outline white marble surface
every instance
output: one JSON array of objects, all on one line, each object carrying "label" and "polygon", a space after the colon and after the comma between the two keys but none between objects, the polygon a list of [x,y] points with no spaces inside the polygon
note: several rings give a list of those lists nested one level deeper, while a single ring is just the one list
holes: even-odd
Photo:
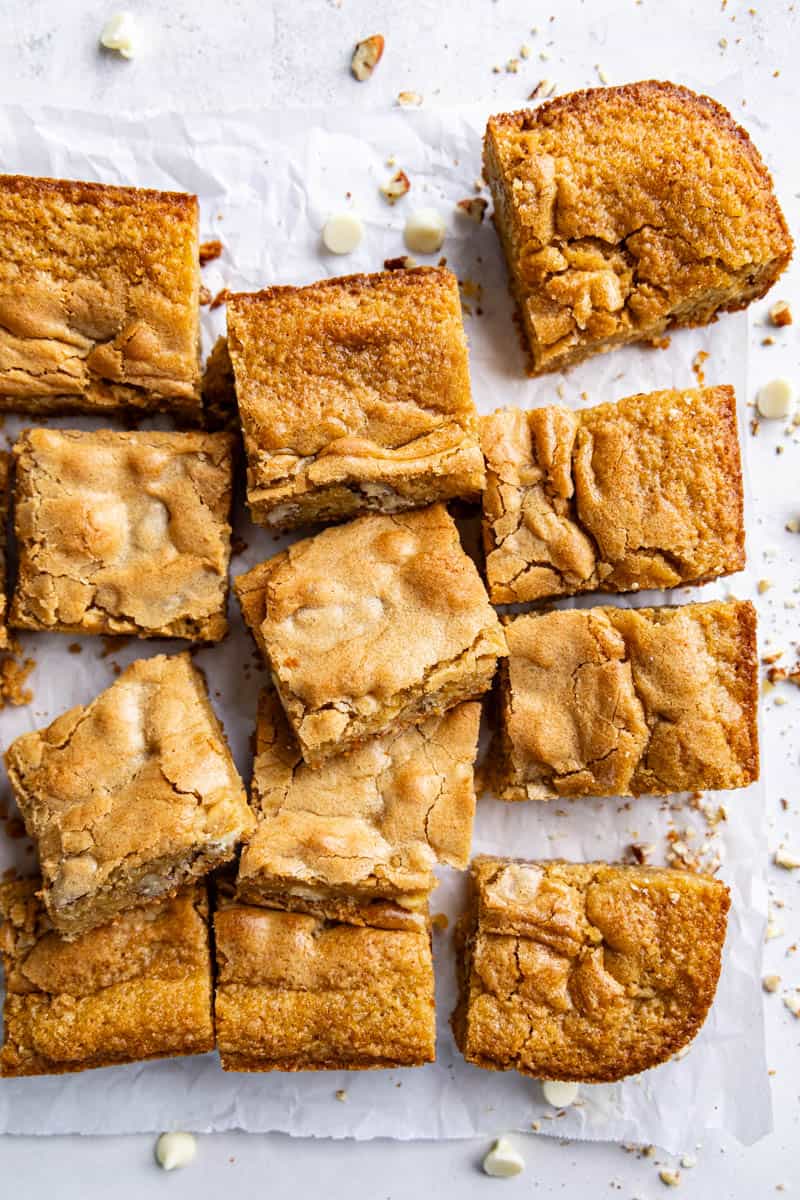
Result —
[{"label": "white marble surface", "polygon": [[[800,46],[800,10],[785,0],[692,4],[684,0],[520,2],[516,0],[404,3],[308,0],[191,0],[131,2],[145,43],[132,63],[96,51],[98,30],[112,9],[82,0],[0,0],[0,101],[50,103],[108,111],[317,104],[373,108],[390,105],[402,88],[420,92],[426,105],[493,100],[499,109],[520,106],[539,78],[555,81],[560,91],[598,83],[600,71],[612,83],[647,77],[669,78],[738,97],[734,113],[750,130],[773,170],[790,223],[797,232],[800,162],[797,155],[796,68]],[[483,1145],[301,1142],[278,1136],[221,1135],[202,1139],[194,1165],[165,1178],[152,1161],[152,1138],[66,1139],[3,1139],[0,1143],[0,1192],[28,1197],[140,1197],[146,1188],[169,1188],[171,1197],[212,1196],[229,1189],[283,1196],[404,1197],[439,1194],[469,1197],[502,1186],[512,1193],[574,1198],[606,1193],[646,1198],[662,1193],[657,1171],[667,1158],[641,1158],[618,1147],[517,1138],[529,1163],[525,1174],[502,1184],[479,1173]],[[782,975],[783,988],[765,1001],[770,1065],[774,1068],[775,1132],[750,1149],[698,1137],[697,1166],[681,1169],[681,1196],[768,1197],[781,1185],[791,1194],[800,1188],[797,1159],[799,1023],[781,1003],[781,991],[800,986],[800,959],[794,953],[800,876],[764,863],[784,933],[767,945],[765,969]],[[774,421],[746,440],[758,512],[750,543],[759,578],[771,581],[771,589],[755,597],[761,613],[762,640],[795,654],[800,581],[800,535],[785,532],[786,521],[800,516],[800,445]],[[766,698],[764,755],[769,797],[770,845],[800,846],[798,783],[800,691],[785,684]],[[799,324],[776,333],[776,346],[761,347],[768,304],[760,303],[752,313],[750,391],[779,373],[800,381],[800,268],[795,268],[775,293],[794,302]],[[375,31],[386,37],[385,58],[368,85],[355,84],[346,71],[352,42]],[[491,69],[518,55],[523,42],[532,48],[516,74]]]}]

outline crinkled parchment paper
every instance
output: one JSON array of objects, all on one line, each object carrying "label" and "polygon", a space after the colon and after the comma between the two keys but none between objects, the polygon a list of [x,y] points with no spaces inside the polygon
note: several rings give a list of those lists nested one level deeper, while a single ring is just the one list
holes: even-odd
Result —
[{"label": "crinkled parchment paper", "polygon": [[[380,269],[385,259],[403,254],[402,227],[411,208],[431,204],[445,213],[450,231],[443,252],[462,280],[474,281],[464,294],[475,399],[482,412],[508,404],[595,403],[658,387],[694,385],[693,360],[698,350],[708,350],[707,381],[732,383],[745,396],[747,318],[730,315],[707,330],[678,333],[667,350],[627,350],[593,360],[569,374],[530,381],[524,375],[497,239],[489,221],[477,226],[455,210],[456,201],[474,194],[485,113],[267,111],[224,116],[155,115],[144,120],[13,107],[0,110],[0,170],[192,191],[200,194],[203,238],[221,237],[224,255],[203,271],[210,291],[312,281],[325,275]],[[483,1072],[462,1062],[447,1025],[455,990],[450,931],[434,933],[439,1023],[438,1062],[418,1070],[249,1075],[223,1074],[215,1055],[93,1071],[74,1076],[0,1081],[0,1130],[15,1133],[117,1133],[167,1129],[281,1131],[297,1135],[415,1138],[455,1138],[532,1126],[561,1136],[653,1142],[673,1151],[687,1147],[708,1127],[722,1128],[749,1143],[769,1130],[771,1119],[760,1001],[760,956],[767,899],[758,866],[764,861],[763,784],[707,799],[725,804],[728,815],[710,841],[734,897],[723,974],[710,1018],[685,1057],[617,1085],[584,1086],[579,1104],[556,1118],[536,1082],[517,1075]],[[479,804],[473,849],[533,857],[618,860],[631,842],[655,842],[662,862],[667,828],[695,826],[694,848],[707,836],[701,814],[653,800],[506,805],[486,797]],[[1,744],[95,695],[113,680],[112,665],[180,647],[173,642],[131,642],[104,655],[104,640],[40,634],[22,637],[26,652],[36,658],[31,705],[0,712]],[[249,741],[262,674],[253,668],[253,648],[233,603],[231,637],[198,655],[245,779],[249,774]],[[328,214],[352,206],[363,217],[367,236],[353,256],[337,258],[323,252],[319,232]],[[238,573],[276,550],[276,541],[238,514],[238,531],[247,545],[232,567]],[[447,869],[433,900],[433,911],[448,913],[451,928],[462,898],[463,877]],[[390,157],[410,175],[411,194],[392,208],[377,191],[393,172]],[[0,833],[0,869],[16,864],[32,870],[31,848]],[[224,309],[205,311],[205,349],[224,325]],[[686,601],[700,596],[688,589],[671,595],[640,595],[636,604]],[[702,589],[702,599],[743,590],[742,577]],[[8,419],[3,430],[10,441],[28,420]],[[70,418],[51,423],[92,427],[92,421]],[[335,1098],[336,1089],[347,1089],[345,1104]],[[78,639],[82,653],[67,650]]]}]

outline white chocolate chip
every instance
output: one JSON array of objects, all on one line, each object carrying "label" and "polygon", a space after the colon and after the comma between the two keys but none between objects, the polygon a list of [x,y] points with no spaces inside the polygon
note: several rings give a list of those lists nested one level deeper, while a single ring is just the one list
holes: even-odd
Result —
[{"label": "white chocolate chip", "polygon": [[561,1109],[568,1107],[574,1103],[579,1093],[579,1085],[574,1082],[551,1081],[547,1080],[542,1085],[542,1090],[545,1101],[553,1107]]},{"label": "white chocolate chip", "polygon": [[137,30],[133,14],[127,11],[123,11],[112,15],[105,24],[100,35],[100,43],[104,48],[118,52],[124,58],[131,59],[136,52],[138,43]]},{"label": "white chocolate chip", "polygon": [[800,1019],[800,991],[794,991],[783,996],[783,1002],[785,1006],[794,1017]]},{"label": "white chocolate chip", "polygon": [[446,227],[444,219],[438,211],[432,208],[425,208],[417,210],[411,214],[406,222],[404,233],[405,244],[410,251],[425,254],[431,254],[437,252],[441,247],[446,237]]},{"label": "white chocolate chip", "polygon": [[687,1169],[693,1169],[697,1164],[697,1157],[691,1153],[685,1153],[680,1160],[680,1167]]},{"label": "white chocolate chip", "polygon": [[326,223],[322,232],[323,243],[329,252],[340,255],[348,254],[357,248],[363,238],[363,225],[359,217],[355,213],[346,212],[331,215]]},{"label": "white chocolate chip", "polygon": [[506,1137],[499,1137],[485,1157],[482,1164],[484,1172],[491,1177],[508,1178],[518,1175],[524,1170],[525,1163],[523,1158]]},{"label": "white chocolate chip", "polygon": [[677,1171],[670,1168],[662,1168],[659,1172],[659,1178],[665,1186],[675,1187],[679,1186],[680,1180],[680,1173]]},{"label": "white chocolate chip", "polygon": [[757,394],[757,406],[759,414],[766,419],[784,419],[788,417],[794,408],[794,389],[791,381],[783,377],[778,377],[765,384]]},{"label": "white chocolate chip", "polygon": [[175,1131],[161,1134],[157,1141],[155,1153],[157,1161],[163,1169],[168,1171],[185,1167],[191,1163],[196,1153],[196,1139],[191,1133]]},{"label": "white chocolate chip", "polygon": [[782,847],[775,851],[774,856],[774,861],[776,865],[787,870],[792,870],[800,868],[800,857],[786,848]]}]

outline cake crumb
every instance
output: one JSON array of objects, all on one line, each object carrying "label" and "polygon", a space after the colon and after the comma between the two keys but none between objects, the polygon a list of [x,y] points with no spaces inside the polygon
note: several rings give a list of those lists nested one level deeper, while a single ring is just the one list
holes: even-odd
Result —
[{"label": "cake crumb", "polygon": [[218,239],[211,239],[200,244],[199,249],[199,259],[201,267],[214,260],[220,257],[223,251],[223,247],[222,242]]},{"label": "cake crumb", "polygon": [[793,324],[793,317],[791,309],[787,301],[778,301],[769,309],[769,319],[774,326],[781,327],[787,326]]},{"label": "cake crumb", "polygon": [[771,994],[776,993],[781,984],[781,977],[777,974],[767,974],[762,979],[762,987],[765,993]]},{"label": "cake crumb", "polygon": [[10,655],[0,660],[0,711],[7,706],[19,707],[30,703],[33,698],[33,691],[25,686],[26,681],[36,665],[35,660],[31,658],[18,659]]}]

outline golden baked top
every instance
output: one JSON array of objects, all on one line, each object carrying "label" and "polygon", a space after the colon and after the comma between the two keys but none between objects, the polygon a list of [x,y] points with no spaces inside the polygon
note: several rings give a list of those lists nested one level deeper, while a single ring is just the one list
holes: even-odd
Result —
[{"label": "golden baked top", "polygon": [[464,703],[413,728],[393,731],[370,740],[350,753],[330,759],[314,770],[305,765],[275,692],[269,690],[260,697],[251,799],[258,815],[258,828],[242,854],[237,882],[240,890],[261,880],[276,886],[296,884],[390,898],[427,892],[434,886],[433,867],[440,861],[463,869],[468,863],[475,802],[473,771],[480,718],[480,704]]},{"label": "golden baked top", "polygon": [[701,582],[744,566],[743,498],[735,396],[730,386],[641,394],[575,412],[561,406],[500,410],[481,419],[481,440],[489,471],[483,509],[490,594],[497,604],[590,590],[627,591]]},{"label": "golden baked top", "polygon": [[24,431],[17,443],[15,524],[20,556],[18,580],[12,607],[12,622],[20,627],[181,637],[218,641],[226,631],[233,438],[227,434],[98,431],[84,432],[37,428]]},{"label": "golden baked top", "polygon": [[199,416],[199,312],[198,205],[196,196],[59,180],[0,175],[0,395],[3,407],[38,408],[164,408]]},{"label": "golden baked top", "polygon": [[545,798],[557,796],[665,794],[692,789],[743,787],[758,777],[756,614],[751,602],[715,602],[651,609],[596,608],[516,616],[505,627],[510,652],[502,682],[502,733],[495,745],[494,763],[501,795],[508,799]]},{"label": "golden baked top", "polygon": [[11,743],[5,756],[8,773],[28,832],[37,842],[48,911],[60,928],[70,929],[73,912],[84,912],[93,903],[101,911],[114,911],[175,890],[193,867],[200,872],[204,854],[215,860],[231,858],[238,842],[252,831],[254,820],[220,725],[208,701],[204,680],[186,654],[135,661],[90,704],[67,711],[44,730],[24,734]]},{"label": "golden baked top", "polygon": [[574,864],[555,861],[532,863],[481,856],[473,861],[471,909],[461,932],[468,957],[465,993],[455,1019],[457,1037],[467,1058],[484,1066],[517,1069],[541,1078],[598,1082],[615,1080],[661,1063],[689,1042],[701,1027],[716,992],[730,900],[726,885],[710,877],[683,871],[593,863]]},{"label": "golden baked top", "polygon": [[488,123],[485,147],[487,177],[493,185],[495,211],[538,370],[554,369],[634,336],[655,336],[671,323],[690,324],[711,320],[716,309],[740,307],[765,291],[790,260],[792,242],[768,172],[749,137],[721,105],[686,88],[653,80],[619,87],[595,89],[565,95],[534,109],[492,117]]}]

